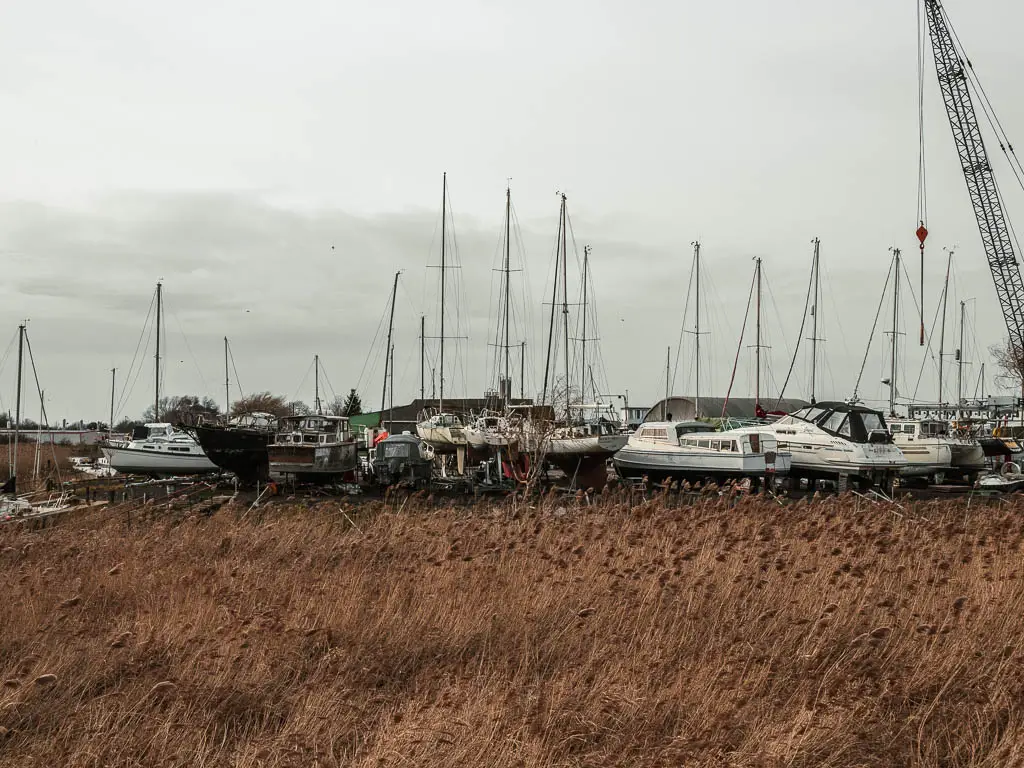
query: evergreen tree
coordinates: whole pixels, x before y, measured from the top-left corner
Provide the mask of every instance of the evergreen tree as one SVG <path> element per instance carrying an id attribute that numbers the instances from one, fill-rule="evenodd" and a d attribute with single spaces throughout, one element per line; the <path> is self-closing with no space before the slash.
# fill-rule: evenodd
<path id="1" fill-rule="evenodd" d="M 361 398 L 353 387 L 350 391 L 344 402 L 342 409 L 342 415 L 350 417 L 363 414 Z"/>

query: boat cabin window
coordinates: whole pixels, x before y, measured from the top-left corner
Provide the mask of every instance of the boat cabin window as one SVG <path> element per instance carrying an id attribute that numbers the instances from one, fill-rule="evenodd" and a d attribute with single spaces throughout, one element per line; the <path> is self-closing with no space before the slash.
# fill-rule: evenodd
<path id="1" fill-rule="evenodd" d="M 799 417 L 811 422 L 815 422 L 825 414 L 828 412 L 825 409 L 812 407 L 800 412 L 801 416 Z"/>
<path id="2" fill-rule="evenodd" d="M 699 447 L 704 448 L 710 448 L 711 446 L 711 442 L 712 441 L 704 439 L 706 440 L 699 440 Z"/>
<path id="3" fill-rule="evenodd" d="M 408 458 L 410 455 L 410 446 L 405 443 L 385 443 L 384 448 L 384 458 Z"/>
<path id="4" fill-rule="evenodd" d="M 666 428 L 654 428 L 648 427 L 641 430 L 640 437 L 649 440 L 667 440 L 668 437 Z"/>
<path id="5" fill-rule="evenodd" d="M 838 433 L 844 422 L 848 414 L 836 411 L 831 413 L 819 426 L 824 429 L 831 432 Z"/>

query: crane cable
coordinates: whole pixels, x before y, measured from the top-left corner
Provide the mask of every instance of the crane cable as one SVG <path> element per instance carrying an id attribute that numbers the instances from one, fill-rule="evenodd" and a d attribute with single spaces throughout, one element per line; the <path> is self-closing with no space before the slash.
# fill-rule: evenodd
<path id="1" fill-rule="evenodd" d="M 925 244 L 928 234 L 927 224 L 928 218 L 926 160 L 925 145 L 925 125 L 924 102 L 926 41 L 927 31 L 922 12 L 922 4 L 917 2 L 917 54 L 919 147 L 917 207 L 917 219 L 919 226 L 916 232 L 919 241 L 920 261 L 920 286 L 921 298 L 919 343 L 921 347 L 925 346 L 924 296 Z"/>
<path id="2" fill-rule="evenodd" d="M 1013 145 L 1001 122 L 989 97 L 981 82 L 948 14 L 943 6 L 939 6 L 939 11 L 942 15 L 948 28 L 961 64 L 964 65 L 963 74 L 979 99 L 982 110 L 992 129 L 995 134 L 1001 150 L 1006 157 L 1020 186 L 1024 191 L 1024 168 L 1017 156 Z"/>

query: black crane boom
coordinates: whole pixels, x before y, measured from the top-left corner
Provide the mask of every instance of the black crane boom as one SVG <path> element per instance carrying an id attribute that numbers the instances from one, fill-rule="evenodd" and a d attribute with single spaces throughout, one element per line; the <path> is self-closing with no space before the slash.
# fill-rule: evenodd
<path id="1" fill-rule="evenodd" d="M 965 65 L 958 52 L 940 0 L 923 0 L 925 8 L 940 89 L 998 297 L 1015 360 L 1024 360 L 1024 283 L 994 175 L 983 141 L 977 116 L 972 102 Z"/>

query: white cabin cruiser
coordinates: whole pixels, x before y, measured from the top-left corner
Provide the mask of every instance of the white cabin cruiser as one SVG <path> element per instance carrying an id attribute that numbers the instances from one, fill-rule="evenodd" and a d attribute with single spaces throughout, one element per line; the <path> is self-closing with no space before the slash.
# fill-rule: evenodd
<path id="1" fill-rule="evenodd" d="M 850 482 L 859 487 L 879 486 L 886 492 L 890 491 L 894 481 L 907 464 L 907 459 L 894 443 L 881 413 L 866 407 L 839 402 L 822 402 L 799 410 L 763 427 L 777 436 L 779 449 L 792 453 L 791 477 L 835 481 L 841 490 Z"/>
<path id="2" fill-rule="evenodd" d="M 761 479 L 773 474 L 776 468 L 777 448 L 775 437 L 768 430 L 712 432 L 707 424 L 695 421 L 643 423 L 629 438 L 627 445 L 614 456 L 613 462 L 620 476 L 628 478 L 648 477 L 652 479 L 719 480 L 746 478 Z"/>
<path id="3" fill-rule="evenodd" d="M 953 442 L 948 436 L 949 425 L 945 422 L 929 419 L 912 419 L 890 418 L 889 429 L 895 444 L 903 453 L 908 463 L 902 470 L 902 475 L 908 477 L 924 477 L 936 484 L 942 484 L 952 468 Z"/>
<path id="4" fill-rule="evenodd" d="M 196 440 L 186 433 L 175 429 L 169 423 L 151 423 L 136 429 L 131 440 L 123 446 L 110 444 L 101 447 L 110 467 L 121 474 L 134 474 L 154 476 L 169 476 L 203 474 L 217 471 L 217 467 L 206 455 Z"/>

